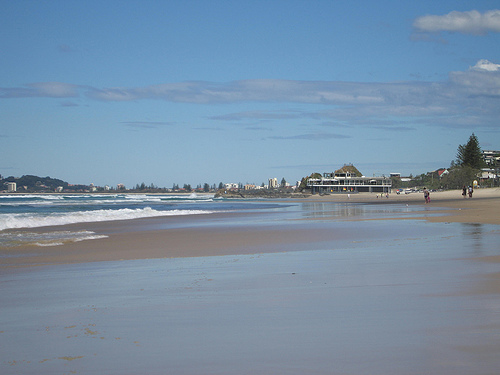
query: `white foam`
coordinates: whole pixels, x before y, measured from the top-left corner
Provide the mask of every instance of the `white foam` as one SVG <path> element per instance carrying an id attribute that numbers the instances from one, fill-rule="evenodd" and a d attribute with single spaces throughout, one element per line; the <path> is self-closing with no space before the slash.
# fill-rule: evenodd
<path id="1" fill-rule="evenodd" d="M 66 213 L 54 213 L 47 215 L 22 213 L 24 214 L 4 214 L 0 215 L 0 230 L 19 228 L 30 228 L 50 226 L 55 226 L 80 223 L 125 220 L 152 217 L 189 215 L 204 214 L 209 214 L 216 211 L 192 210 L 179 210 L 159 211 L 148 207 L 140 209 L 130 209 L 104 210 L 82 211 Z"/>
<path id="2" fill-rule="evenodd" d="M 48 243 L 41 242 L 37 242 L 33 243 L 33 245 L 41 247 L 45 247 L 56 246 L 64 245 L 64 242 L 60 241 L 62 242 L 46 242 Z"/>
<path id="3" fill-rule="evenodd" d="M 66 195 L 60 195 L 46 194 L 42 195 L 32 194 L 24 194 L 22 195 L 0 195 L 0 201 L 2 200 L 17 199 L 15 200 L 26 199 L 30 199 L 49 200 L 62 200 L 72 196 Z"/>
<path id="4" fill-rule="evenodd" d="M 16 206 L 25 205 L 32 206 L 49 205 L 53 204 L 58 205 L 72 205 L 76 203 L 83 205 L 102 204 L 111 203 L 115 204 L 120 203 L 132 203 L 162 202 L 172 200 L 191 201 L 195 202 L 208 201 L 213 201 L 213 195 L 199 195 L 193 193 L 189 195 L 158 195 L 136 194 L 95 194 L 73 195 L 58 195 L 54 194 L 38 195 L 33 194 L 17 195 L 0 195 L 0 206 Z"/>
<path id="5" fill-rule="evenodd" d="M 38 232 L 6 232 L 0 233 L 0 247 L 12 247 L 29 245 L 43 247 L 62 245 L 66 243 L 78 242 L 97 239 L 108 238 L 106 235 L 98 235 L 92 231 L 83 230 L 81 231 L 64 231 Z"/>
<path id="6" fill-rule="evenodd" d="M 89 240 L 108 238 L 108 236 L 104 235 L 84 235 L 86 236 L 78 237 L 71 237 L 69 236 L 65 238 L 57 240 L 44 240 L 42 239 L 37 242 L 35 242 L 31 245 L 42 247 L 58 246 L 73 242 L 79 242 Z M 27 245 L 30 242 L 26 241 Z"/>

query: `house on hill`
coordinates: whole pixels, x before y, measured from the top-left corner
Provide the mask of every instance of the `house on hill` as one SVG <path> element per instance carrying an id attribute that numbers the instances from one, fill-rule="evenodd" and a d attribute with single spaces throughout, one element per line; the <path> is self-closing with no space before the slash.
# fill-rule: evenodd
<path id="1" fill-rule="evenodd" d="M 345 165 L 341 168 L 332 173 L 323 173 L 322 178 L 311 178 L 307 181 L 307 185 L 311 190 L 312 194 L 346 193 L 370 192 L 383 193 L 391 193 L 392 181 L 390 177 L 365 177 L 352 165 Z"/>
<path id="2" fill-rule="evenodd" d="M 436 172 L 439 178 L 443 177 L 444 175 L 449 174 L 449 171 L 447 169 L 443 168 L 442 169 L 438 169 Z"/>
<path id="3" fill-rule="evenodd" d="M 362 177 L 362 175 L 361 173 L 354 165 L 350 164 L 346 164 L 341 168 L 339 169 L 334 172 L 336 174 L 348 173 L 354 176 L 358 177 Z"/>

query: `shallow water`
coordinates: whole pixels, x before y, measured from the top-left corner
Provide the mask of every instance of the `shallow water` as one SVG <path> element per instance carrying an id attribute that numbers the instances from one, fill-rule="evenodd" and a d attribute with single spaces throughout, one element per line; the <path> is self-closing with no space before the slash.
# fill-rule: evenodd
<path id="1" fill-rule="evenodd" d="M 416 218 L 439 214 L 439 208 L 427 206 L 424 212 L 420 206 L 410 206 L 403 204 L 365 204 L 345 202 L 277 201 L 244 199 L 236 200 L 226 200 L 214 199 L 210 196 L 199 197 L 195 195 L 186 197 L 154 195 L 79 195 L 72 196 L 56 195 L 28 195 L 12 196 L 0 196 L 0 250 L 21 246 L 53 246 L 102 238 L 103 234 L 97 234 L 86 229 L 74 231 L 63 228 L 74 223 L 89 227 L 94 223 L 128 221 L 136 223 L 141 220 L 142 230 L 167 229 L 182 225 L 193 226 L 212 226 L 218 224 L 227 226 L 277 225 L 282 224 L 291 225 L 290 221 L 299 219 L 330 220 L 395 218 L 411 215 Z M 245 215 L 234 216 L 230 219 L 218 216 L 225 213 L 245 213 Z M 178 218 L 183 216 L 189 217 L 190 221 L 168 220 L 170 218 Z M 214 220 L 203 220 L 208 216 Z M 197 216 L 203 217 L 200 221 Z"/>
<path id="2" fill-rule="evenodd" d="M 277 248 L 277 253 L 265 254 L 111 262 L 32 268 L 0 275 L 0 339 L 1 353 L 0 374 L 53 374 L 58 373 L 97 374 L 381 374 L 494 374 L 500 367 L 500 303 L 496 294 L 477 293 L 486 274 L 498 271 L 498 265 L 474 260 L 469 258 L 497 254 L 499 233 L 497 225 L 433 224 L 423 221 L 402 220 L 346 222 L 324 220 L 315 224 L 351 232 L 364 232 L 363 236 L 339 241 L 313 242 L 308 250 L 290 252 Z M 311 220 L 301 223 L 310 227 Z M 305 209 L 300 215 L 309 215 Z"/>

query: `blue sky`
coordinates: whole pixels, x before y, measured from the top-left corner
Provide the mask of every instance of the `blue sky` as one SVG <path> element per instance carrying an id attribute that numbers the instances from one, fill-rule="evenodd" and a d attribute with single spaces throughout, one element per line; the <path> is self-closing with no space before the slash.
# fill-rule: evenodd
<path id="1" fill-rule="evenodd" d="M 274 176 L 292 183 L 311 173 L 332 171 L 350 162 L 367 176 L 397 172 L 414 175 L 449 166 L 458 148 L 474 131 L 483 149 L 500 149 L 500 4 L 496 1 L 94 1 L 0 1 L 0 146 L 2 150 L 0 173 L 4 176 L 31 174 L 60 178 L 71 183 L 133 186 L 142 182 L 163 186 L 227 182 L 262 183 Z"/>

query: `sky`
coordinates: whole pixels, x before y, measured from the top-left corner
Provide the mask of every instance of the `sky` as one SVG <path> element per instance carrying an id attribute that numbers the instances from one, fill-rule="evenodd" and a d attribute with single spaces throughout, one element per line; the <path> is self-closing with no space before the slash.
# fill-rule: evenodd
<path id="1" fill-rule="evenodd" d="M 168 188 L 175 184 L 264 183 L 274 177 L 292 184 L 314 172 L 331 172 L 347 164 L 354 164 L 364 175 L 419 174 L 450 166 L 459 145 L 466 143 L 473 132 L 478 138 L 482 149 L 500 150 L 500 2 L 496 1 L 403 1 L 281 0 L 229 1 L 67 0 L 61 1 L 0 0 L 0 175 L 7 176 L 37 175 L 62 179 L 70 183 L 133 187 L 142 182 Z"/>

